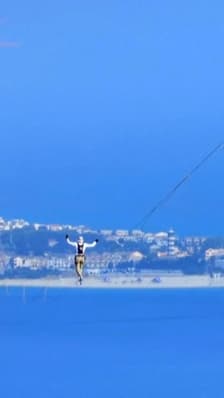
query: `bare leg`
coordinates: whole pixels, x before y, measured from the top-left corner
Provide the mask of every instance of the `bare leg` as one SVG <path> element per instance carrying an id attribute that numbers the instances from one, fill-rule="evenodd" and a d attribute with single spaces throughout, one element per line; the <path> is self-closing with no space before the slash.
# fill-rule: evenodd
<path id="1" fill-rule="evenodd" d="M 81 277 L 82 277 L 80 273 L 80 262 L 78 257 L 75 257 L 75 267 L 77 275 L 79 279 L 80 282 Z"/>
<path id="2" fill-rule="evenodd" d="M 80 281 L 82 280 L 82 270 L 80 262 L 78 262 L 76 267 L 76 271 Z"/>
<path id="3" fill-rule="evenodd" d="M 84 257 L 82 257 L 80 258 L 79 267 L 80 281 L 81 284 L 83 277 L 83 273 L 84 261 Z"/>
<path id="4" fill-rule="evenodd" d="M 84 263 L 84 257 L 82 256 L 78 256 L 78 254 L 75 258 L 75 262 L 76 272 L 78 276 L 80 284 L 81 284 L 83 278 L 82 274 Z"/>

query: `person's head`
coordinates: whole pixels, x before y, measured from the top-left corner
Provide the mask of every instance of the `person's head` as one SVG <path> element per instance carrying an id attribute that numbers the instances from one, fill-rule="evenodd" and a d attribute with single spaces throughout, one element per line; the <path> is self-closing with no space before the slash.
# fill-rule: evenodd
<path id="1" fill-rule="evenodd" d="M 78 239 L 78 244 L 83 244 L 84 242 L 84 240 L 82 236 L 81 235 Z"/>

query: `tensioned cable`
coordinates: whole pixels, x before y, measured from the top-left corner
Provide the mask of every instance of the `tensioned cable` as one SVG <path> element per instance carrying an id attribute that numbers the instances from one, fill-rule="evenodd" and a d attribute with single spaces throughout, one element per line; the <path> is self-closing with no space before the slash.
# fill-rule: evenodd
<path id="1" fill-rule="evenodd" d="M 139 228 L 143 230 L 149 219 L 154 213 L 171 199 L 171 198 L 182 185 L 186 183 L 186 181 L 190 179 L 194 173 L 196 173 L 213 155 L 220 150 L 224 150 L 224 143 L 222 143 L 218 145 L 212 150 L 198 163 L 193 167 L 191 171 L 180 180 L 166 195 L 166 196 L 157 202 L 157 204 L 152 207 L 149 212 L 147 212 L 143 218 L 133 227 L 135 228 Z"/>

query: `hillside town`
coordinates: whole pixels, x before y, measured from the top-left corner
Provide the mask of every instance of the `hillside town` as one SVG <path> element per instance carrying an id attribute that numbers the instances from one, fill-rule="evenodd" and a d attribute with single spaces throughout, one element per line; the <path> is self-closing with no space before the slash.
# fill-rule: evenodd
<path id="1" fill-rule="evenodd" d="M 168 231 L 148 232 L 136 229 L 131 230 L 123 229 L 114 230 L 110 229 L 95 230 L 83 225 L 74 226 L 70 225 L 50 224 L 30 223 L 22 219 L 6 220 L 0 216 L 0 274 L 15 276 L 20 272 L 33 276 L 43 272 L 47 273 L 54 272 L 64 273 L 73 271 L 74 256 L 73 249 L 65 243 L 65 234 L 69 234 L 74 241 L 81 234 L 87 242 L 97 237 L 101 243 L 96 248 L 88 252 L 85 269 L 87 274 L 99 274 L 113 272 L 173 272 L 196 273 L 222 273 L 224 269 L 224 239 L 201 236 L 194 236 L 180 237 L 172 227 Z"/>

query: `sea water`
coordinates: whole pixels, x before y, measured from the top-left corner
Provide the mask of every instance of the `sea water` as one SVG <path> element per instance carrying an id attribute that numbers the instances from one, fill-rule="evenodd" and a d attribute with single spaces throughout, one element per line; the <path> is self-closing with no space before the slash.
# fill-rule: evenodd
<path id="1" fill-rule="evenodd" d="M 0 288 L 0 397 L 28 398 L 101 397 L 126 398 L 139 397 L 143 398 L 178 397 L 224 398 L 224 289 L 86 289 L 10 288 Z"/>

